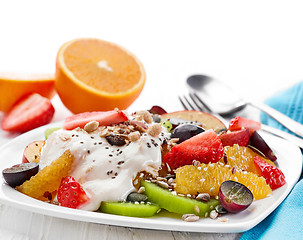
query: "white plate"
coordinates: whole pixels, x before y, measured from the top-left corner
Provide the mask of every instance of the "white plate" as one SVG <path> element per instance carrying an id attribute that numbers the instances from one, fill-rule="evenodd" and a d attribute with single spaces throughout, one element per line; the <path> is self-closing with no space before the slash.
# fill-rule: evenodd
<path id="1" fill-rule="evenodd" d="M 302 169 L 302 156 L 299 148 L 288 142 L 272 135 L 261 132 L 262 135 L 278 157 L 278 163 L 285 175 L 287 184 L 280 188 L 274 191 L 272 196 L 268 198 L 256 201 L 246 210 L 237 214 L 228 214 L 223 217 L 229 220 L 223 223 L 220 219 L 213 220 L 208 218 L 200 220 L 196 222 L 185 222 L 178 218 L 165 216 L 163 213 L 158 216 L 150 218 L 138 218 L 128 217 L 71 209 L 50 204 L 31 198 L 17 191 L 5 184 L 1 177 L 0 198 L 1 202 L 21 209 L 56 217 L 96 223 L 130 227 L 151 229 L 180 231 L 201 232 L 242 232 L 250 229 L 259 223 L 273 211 L 285 198 L 298 180 Z M 16 138 L 5 145 L 0 149 L 0 170 L 21 162 L 23 151 L 27 144 L 33 141 L 43 139 L 44 137 L 44 129 L 51 127 L 48 125 L 24 134 Z"/>

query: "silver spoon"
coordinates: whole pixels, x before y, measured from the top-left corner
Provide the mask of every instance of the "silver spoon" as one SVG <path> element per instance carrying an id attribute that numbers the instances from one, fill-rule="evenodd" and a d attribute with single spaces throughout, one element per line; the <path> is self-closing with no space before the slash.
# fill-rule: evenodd
<path id="1" fill-rule="evenodd" d="M 191 75 L 187 80 L 188 86 L 198 94 L 208 106 L 212 106 L 212 111 L 219 114 L 223 116 L 231 114 L 243 109 L 248 105 L 252 106 L 264 112 L 287 128 L 294 133 L 303 138 L 303 125 L 297 122 L 276 110 L 262 103 L 258 103 L 245 100 L 237 95 L 227 86 L 217 80 L 205 75 Z"/>

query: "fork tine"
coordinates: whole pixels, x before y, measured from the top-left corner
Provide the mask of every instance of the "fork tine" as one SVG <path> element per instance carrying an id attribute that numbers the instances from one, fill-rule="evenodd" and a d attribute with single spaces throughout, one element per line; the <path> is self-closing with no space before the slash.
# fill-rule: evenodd
<path id="1" fill-rule="evenodd" d="M 206 112 L 206 111 L 201 104 L 200 104 L 191 96 L 190 95 L 186 96 L 186 94 L 185 94 L 178 96 L 178 97 L 181 103 L 186 110 L 195 110 L 202 111 Z"/>
<path id="2" fill-rule="evenodd" d="M 185 110 L 189 110 L 188 106 L 186 104 L 185 100 L 182 99 L 182 96 L 178 96 L 179 100 L 184 108 Z"/>
<path id="3" fill-rule="evenodd" d="M 201 109 L 205 108 L 204 112 L 210 113 L 211 114 L 216 117 L 220 120 L 225 124 L 227 124 L 225 119 L 221 116 L 220 115 L 213 112 L 208 106 L 195 92 L 191 92 L 190 95 L 190 96 L 193 100 L 193 102 L 194 100 L 196 104 L 197 100 L 200 104 L 200 106 L 203 105 L 203 108 L 201 106 Z"/>
<path id="4" fill-rule="evenodd" d="M 184 95 L 181 96 L 183 97 L 179 96 L 179 100 L 180 99 L 182 105 L 183 105 L 186 110 L 197 110 L 197 107 L 195 106 L 194 105 L 189 99 L 189 98 Z"/>
<path id="5" fill-rule="evenodd" d="M 190 96 L 196 104 L 198 104 L 203 105 L 203 109 L 207 109 L 205 111 L 209 113 L 212 113 L 212 111 L 207 104 L 203 101 L 202 100 L 195 92 L 190 92 L 189 94 Z M 196 103 L 197 101 L 200 103 Z"/>
<path id="6" fill-rule="evenodd" d="M 197 101 L 197 99 L 194 94 L 195 93 L 190 92 L 189 95 L 190 98 L 195 105 L 197 110 L 203 111 L 209 113 L 210 113 L 209 109 L 207 109 L 201 101 Z"/>
<path id="7" fill-rule="evenodd" d="M 184 95 L 182 95 L 178 96 L 179 99 L 185 110 L 196 110 L 201 111 L 212 114 L 212 115 L 216 117 L 220 120 L 225 124 L 227 124 L 226 119 L 223 118 L 219 115 L 212 112 L 209 108 L 198 96 L 198 95 L 193 92 L 191 93 L 189 93 L 189 97 L 187 97 Z"/>

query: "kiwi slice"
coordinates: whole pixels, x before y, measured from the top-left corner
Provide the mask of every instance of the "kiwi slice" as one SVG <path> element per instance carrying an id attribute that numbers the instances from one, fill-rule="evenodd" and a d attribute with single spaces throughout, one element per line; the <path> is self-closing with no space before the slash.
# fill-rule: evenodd
<path id="1" fill-rule="evenodd" d="M 145 193 L 147 196 L 149 201 L 159 205 L 161 208 L 165 209 L 170 212 L 181 214 L 193 214 L 197 215 L 201 217 L 205 217 L 209 216 L 209 212 L 214 209 L 218 204 L 219 206 L 219 201 L 215 199 L 210 199 L 209 201 L 205 202 L 200 201 L 192 199 L 186 197 L 176 196 L 169 191 L 153 183 L 145 181 L 141 181 L 141 186 L 145 187 Z"/>
<path id="2" fill-rule="evenodd" d="M 98 211 L 105 213 L 113 214 L 118 215 L 134 217 L 150 217 L 154 215 L 160 211 L 161 210 L 159 206 L 155 204 L 148 203 L 144 203 L 124 202 L 102 202 L 102 203 Z"/>
<path id="3" fill-rule="evenodd" d="M 50 128 L 46 129 L 44 133 L 45 138 L 46 140 L 49 136 L 50 135 L 55 131 L 59 130 L 60 129 L 62 128 L 58 127 L 52 127 L 54 128 Z"/>

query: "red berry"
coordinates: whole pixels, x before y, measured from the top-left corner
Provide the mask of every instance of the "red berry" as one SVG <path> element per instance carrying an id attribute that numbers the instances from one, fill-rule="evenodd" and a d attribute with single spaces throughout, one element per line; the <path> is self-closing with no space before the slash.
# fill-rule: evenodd
<path id="1" fill-rule="evenodd" d="M 230 121 L 229 128 L 230 131 L 235 131 L 243 129 L 249 129 L 251 135 L 256 131 L 261 129 L 261 124 L 258 122 L 253 120 L 240 117 L 235 117 Z"/>
<path id="2" fill-rule="evenodd" d="M 4 118 L 1 126 L 3 130 L 13 132 L 25 132 L 41 126 L 46 124 L 50 122 L 54 114 L 55 110 L 50 100 L 36 93 L 31 93 L 33 94 L 28 94 L 24 96 L 15 103 Z"/>
<path id="3" fill-rule="evenodd" d="M 61 206 L 72 208 L 77 208 L 82 204 L 89 200 L 89 199 L 85 192 L 81 186 L 78 182 L 76 182 L 74 178 L 70 176 L 69 176 L 62 178 L 60 186 L 59 186 L 57 198 Z"/>
<path id="4" fill-rule="evenodd" d="M 93 112 L 87 112 L 74 115 L 71 116 L 66 118 L 64 124 L 63 128 L 67 130 L 71 130 L 77 128 L 77 127 L 84 128 L 84 127 L 87 123 L 91 121 L 95 121 L 99 122 L 99 124 L 103 126 L 115 124 L 126 121 L 128 121 L 128 117 L 125 114 L 125 113 L 119 110 L 114 110 L 110 111 L 106 111 L 102 112 L 103 111 Z"/>
<path id="5" fill-rule="evenodd" d="M 182 166 L 192 164 L 193 160 L 201 161 L 199 162 L 203 163 L 207 163 L 211 162 L 214 163 L 219 161 L 223 156 L 224 149 L 222 144 L 219 138 L 216 133 L 212 130 L 209 130 L 194 136 L 186 140 L 181 143 L 174 146 L 164 157 L 163 161 L 169 165 L 171 169 L 175 169 Z"/>
<path id="6" fill-rule="evenodd" d="M 237 144 L 240 146 L 245 146 L 245 148 L 248 144 L 250 139 L 250 134 L 248 129 L 244 129 L 236 131 L 226 133 L 219 136 L 224 147 L 227 146 L 234 146 L 232 145 Z"/>
<path id="7" fill-rule="evenodd" d="M 271 189 L 273 190 L 278 188 L 282 186 L 286 183 L 284 174 L 283 173 L 279 168 L 268 163 L 264 160 L 258 156 L 257 155 L 253 157 L 253 158 L 255 165 L 259 171 L 260 171 L 262 176 L 266 179 L 267 184 L 270 185 Z"/>

